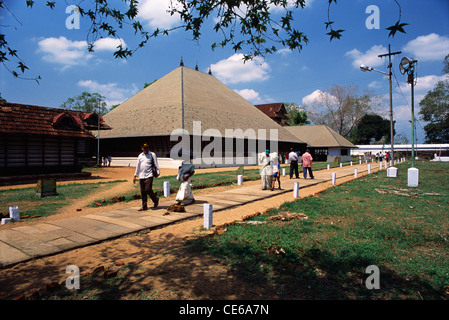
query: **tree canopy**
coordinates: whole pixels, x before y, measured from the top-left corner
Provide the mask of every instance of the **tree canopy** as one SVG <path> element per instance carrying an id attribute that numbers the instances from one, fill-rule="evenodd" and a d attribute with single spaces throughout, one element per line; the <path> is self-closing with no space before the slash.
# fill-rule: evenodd
<path id="1" fill-rule="evenodd" d="M 304 106 L 308 113 L 309 119 L 315 124 L 323 124 L 328 126 L 343 136 L 348 138 L 351 132 L 359 123 L 366 114 L 374 111 L 379 104 L 377 97 L 371 92 L 366 90 L 360 95 L 357 93 L 358 87 L 354 85 L 344 86 L 335 85 L 328 91 L 317 91 L 317 96 L 312 102 Z"/>
<path id="2" fill-rule="evenodd" d="M 351 131 L 350 136 L 350 140 L 355 144 L 391 143 L 390 134 L 390 120 L 384 119 L 380 115 L 374 114 L 365 114 L 360 120 L 356 127 Z"/>
<path id="3" fill-rule="evenodd" d="M 97 112 L 101 115 L 107 114 L 108 110 L 104 101 L 105 97 L 97 93 L 82 92 L 80 95 L 70 98 L 68 98 L 65 102 L 60 105 L 60 108 L 81 111 L 89 113 Z"/>
<path id="4" fill-rule="evenodd" d="M 77 6 L 79 14 L 90 21 L 90 27 L 86 37 L 88 45 L 87 50 L 91 52 L 95 50 L 95 41 L 103 37 L 110 37 L 121 39 L 120 32 L 126 28 L 131 28 L 137 41 L 136 47 L 130 48 L 121 44 L 113 54 L 115 58 L 125 59 L 130 57 L 140 48 L 144 47 L 150 39 L 163 35 L 167 35 L 178 28 L 192 33 L 193 40 L 199 40 L 209 18 L 214 19 L 213 31 L 221 35 L 221 41 L 216 41 L 211 44 L 211 48 L 222 47 L 230 47 L 236 52 L 242 52 L 245 60 L 274 53 L 280 47 L 300 51 L 309 41 L 306 34 L 295 26 L 300 25 L 295 14 L 306 6 L 306 0 L 172 0 L 169 13 L 180 17 L 180 25 L 170 28 L 156 28 L 150 32 L 145 29 L 138 17 L 138 0 L 125 0 L 115 1 L 99 0 L 85 1 L 79 0 Z M 40 76 L 33 78 L 25 78 L 24 74 L 29 68 L 21 58 L 16 48 L 8 42 L 7 36 L 2 29 L 0 33 L 0 61 L 7 70 L 15 77 L 39 81 Z M 323 17 L 324 26 L 323 31 L 331 40 L 341 38 L 344 29 L 340 29 L 335 26 L 335 21 L 331 19 L 331 7 L 337 4 L 337 0 L 328 0 L 327 20 Z M 401 7 L 398 0 L 392 0 L 398 5 L 399 13 L 397 23 L 385 29 L 390 30 L 389 35 L 393 37 L 398 32 L 405 33 L 404 27 L 407 23 L 401 23 Z M 7 5 L 6 0 L 0 0 L 0 11 L 6 12 L 17 19 Z M 38 3 L 54 10 L 57 1 L 47 1 Z M 31 8 L 36 5 L 34 0 L 21 0 L 26 2 L 27 7 Z M 16 60 L 11 63 L 10 59 Z"/>
<path id="5" fill-rule="evenodd" d="M 428 123 L 424 127 L 426 135 L 426 143 L 449 143 L 449 78 L 447 76 L 446 80 L 438 81 L 433 89 L 427 93 L 425 97 L 420 102 L 421 109 L 419 112 L 420 118 Z M 449 53 L 443 61 L 443 73 L 449 75 Z"/>

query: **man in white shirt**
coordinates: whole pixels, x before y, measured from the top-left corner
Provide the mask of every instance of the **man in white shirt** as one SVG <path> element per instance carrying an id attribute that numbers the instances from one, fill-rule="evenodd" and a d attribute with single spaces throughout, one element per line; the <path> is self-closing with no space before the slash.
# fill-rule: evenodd
<path id="1" fill-rule="evenodd" d="M 299 179 L 298 164 L 299 158 L 296 152 L 295 153 L 292 147 L 288 156 L 288 160 L 290 163 L 290 179 L 292 179 L 293 175 L 293 170 L 295 173 L 295 177 Z"/>
<path id="2" fill-rule="evenodd" d="M 153 181 L 153 171 L 152 169 L 153 163 L 157 170 L 158 174 L 160 173 L 155 153 L 149 151 L 149 146 L 145 143 L 142 147 L 142 153 L 138 157 L 137 161 L 135 174 L 134 175 L 133 182 L 134 184 L 139 177 L 142 202 L 142 207 L 138 211 L 148 210 L 147 201 L 147 196 L 149 195 L 154 204 L 155 209 L 158 205 L 159 199 L 156 194 L 152 189 Z"/>

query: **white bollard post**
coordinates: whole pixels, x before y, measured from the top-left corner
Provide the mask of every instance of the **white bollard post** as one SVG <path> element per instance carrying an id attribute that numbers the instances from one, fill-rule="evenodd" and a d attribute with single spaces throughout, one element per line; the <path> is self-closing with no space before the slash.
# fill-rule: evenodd
<path id="1" fill-rule="evenodd" d="M 169 197 L 170 195 L 170 182 L 168 181 L 164 181 L 163 185 L 163 189 L 164 195 L 165 197 Z"/>
<path id="2" fill-rule="evenodd" d="M 371 174 L 371 164 L 368 164 L 368 174 Z"/>
<path id="3" fill-rule="evenodd" d="M 342 163 L 340 163 L 340 168 L 342 168 Z"/>
<path id="4" fill-rule="evenodd" d="M 294 182 L 294 186 L 293 195 L 294 198 L 298 198 L 299 194 L 299 182 Z"/>
<path id="5" fill-rule="evenodd" d="M 15 222 L 19 222 L 20 220 L 20 215 L 18 206 L 10 206 L 9 209 L 9 217 Z"/>
<path id="6" fill-rule="evenodd" d="M 327 170 L 330 170 L 330 164 L 327 164 Z"/>
<path id="7" fill-rule="evenodd" d="M 380 164 L 379 170 L 382 170 L 382 162 L 378 163 Z"/>
<path id="8" fill-rule="evenodd" d="M 419 181 L 419 169 L 415 168 L 409 168 L 407 174 L 407 183 L 408 187 L 418 187 Z"/>
<path id="9" fill-rule="evenodd" d="M 336 174 L 334 171 L 332 174 L 332 184 L 335 185 L 336 183 Z"/>
<path id="10" fill-rule="evenodd" d="M 354 168 L 354 177 L 357 178 L 358 170 L 357 168 Z"/>
<path id="11" fill-rule="evenodd" d="M 238 175 L 237 178 L 237 185 L 242 185 L 243 183 L 243 175 Z"/>
<path id="12" fill-rule="evenodd" d="M 359 160 L 359 164 L 361 164 L 361 162 L 363 161 Z"/>
<path id="13" fill-rule="evenodd" d="M 282 176 L 286 176 L 286 170 L 284 167 L 282 170 Z"/>
<path id="14" fill-rule="evenodd" d="M 351 161 L 350 164 L 350 166 L 353 166 L 353 161 Z"/>
<path id="15" fill-rule="evenodd" d="M 204 229 L 208 229 L 212 228 L 213 216 L 213 211 L 212 204 L 208 203 L 205 203 L 203 206 Z"/>

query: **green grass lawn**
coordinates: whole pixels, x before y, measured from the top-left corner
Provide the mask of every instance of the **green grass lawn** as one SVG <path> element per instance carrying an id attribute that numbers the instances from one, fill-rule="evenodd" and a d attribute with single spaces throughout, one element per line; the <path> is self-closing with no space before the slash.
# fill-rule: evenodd
<path id="1" fill-rule="evenodd" d="M 418 188 L 408 188 L 406 172 L 408 164 L 398 165 L 399 171 L 398 178 L 387 178 L 385 170 L 333 188 L 315 196 L 286 203 L 280 209 L 272 210 L 254 218 L 262 224 L 237 224 L 230 226 L 224 235 L 192 241 L 189 245 L 192 250 L 216 258 L 233 269 L 240 279 L 260 288 L 264 291 L 270 290 L 282 299 L 435 299 L 449 298 L 449 186 L 448 163 L 417 162 L 417 167 L 420 171 L 420 183 Z M 369 265 L 376 265 L 380 272 L 380 289 L 368 290 L 364 284 L 370 274 L 365 272 Z M 305 220 L 279 221 L 267 219 L 281 211 L 303 213 L 309 217 Z M 394 193 L 379 193 L 387 190 Z"/>
<path id="2" fill-rule="evenodd" d="M 32 216 L 39 215 L 43 217 L 55 214 L 61 208 L 67 205 L 72 201 L 87 196 L 93 192 L 106 190 L 116 184 L 125 181 L 123 180 L 116 180 L 118 181 L 94 183 L 75 184 L 57 185 L 57 196 L 51 196 L 42 198 L 36 195 L 36 188 L 32 187 L 16 189 L 0 190 L 0 211 L 4 214 L 9 213 L 9 206 L 19 206 L 19 211 L 21 216 L 26 215 Z"/>

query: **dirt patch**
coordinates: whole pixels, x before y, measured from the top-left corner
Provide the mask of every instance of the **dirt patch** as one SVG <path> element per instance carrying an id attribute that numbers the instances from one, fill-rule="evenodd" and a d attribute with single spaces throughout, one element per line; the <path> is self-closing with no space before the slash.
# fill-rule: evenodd
<path id="1" fill-rule="evenodd" d="M 282 211 L 283 212 L 280 212 L 274 216 L 269 217 L 268 220 L 284 221 L 299 220 L 303 220 L 308 219 L 308 216 L 303 213 L 294 213 Z"/>

